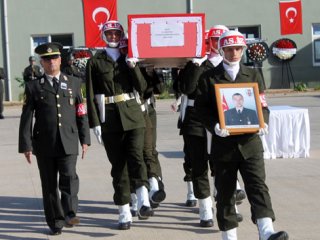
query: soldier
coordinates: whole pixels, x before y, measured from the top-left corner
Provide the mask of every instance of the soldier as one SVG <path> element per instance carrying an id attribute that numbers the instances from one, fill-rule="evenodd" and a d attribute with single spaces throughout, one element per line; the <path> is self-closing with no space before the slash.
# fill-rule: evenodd
<path id="1" fill-rule="evenodd" d="M 271 203 L 271 201 L 265 181 L 265 172 L 263 154 L 263 147 L 259 135 L 267 134 L 267 125 L 259 130 L 259 134 L 245 134 L 229 136 L 228 130 L 220 128 L 214 88 L 214 84 L 225 83 L 231 84 L 236 83 L 254 82 L 258 83 L 261 99 L 264 99 L 264 85 L 260 74 L 254 69 L 248 68 L 241 64 L 240 61 L 246 45 L 245 39 L 241 33 L 237 31 L 227 31 L 219 37 L 218 48 L 224 60 L 212 71 L 202 74 L 199 83 L 199 93 L 197 97 L 195 105 L 199 116 L 203 124 L 212 134 L 212 152 L 215 169 L 217 194 L 217 217 L 219 228 L 222 232 L 222 240 L 237 240 L 237 235 L 236 230 L 238 225 L 235 207 L 235 193 L 237 178 L 237 172 L 239 171 L 244 181 L 247 195 L 251 206 L 252 220 L 257 225 L 259 232 L 259 239 L 264 240 L 286 240 L 289 238 L 287 233 L 282 231 L 275 233 L 272 222 L 275 218 Z M 269 111 L 266 102 L 262 101 L 264 120 L 268 122 Z"/>
<path id="2" fill-rule="evenodd" d="M 197 95 L 197 87 L 199 78 L 202 73 L 210 71 L 219 64 L 222 59 L 220 55 L 215 54 L 215 49 L 211 42 L 211 38 L 219 36 L 224 32 L 228 30 L 225 26 L 217 25 L 210 29 L 208 33 L 210 52 L 203 58 L 196 58 L 189 62 L 181 72 L 180 75 L 180 86 L 181 90 L 184 95 L 181 112 L 186 111 L 182 115 L 181 133 L 182 133 L 184 140 L 184 146 L 185 158 L 189 159 L 191 167 L 191 176 L 193 185 L 194 195 L 198 199 L 199 203 L 200 227 L 209 227 L 213 226 L 212 202 L 210 194 L 210 186 L 208 178 L 208 162 L 209 158 L 207 148 L 207 137 L 206 132 L 194 108 L 194 101 Z M 188 190 L 190 192 L 189 187 Z"/>
<path id="3" fill-rule="evenodd" d="M 63 227 L 71 227 L 81 221 L 77 215 L 78 203 L 79 179 L 76 171 L 76 167 L 79 139 L 82 146 L 82 159 L 90 143 L 90 138 L 88 121 L 80 89 L 80 81 L 76 78 L 64 75 L 60 72 L 62 44 L 56 43 L 47 43 L 38 46 L 35 51 L 41 58 L 41 62 L 45 73 L 40 79 L 27 82 L 25 86 L 25 98 L 21 116 L 19 132 L 19 153 L 23 153 L 30 164 L 32 153 L 36 156 L 41 179 L 44 209 L 46 220 L 52 235 L 56 235 L 60 234 Z M 35 122 L 33 127 L 33 116 L 35 116 Z M 57 183 L 57 177 L 59 173 L 59 180 Z M 60 198 L 58 189 L 62 197 Z"/>
<path id="4" fill-rule="evenodd" d="M 0 69 L 0 119 L 4 119 L 3 110 L 3 104 L 4 90 L 4 86 L 3 82 L 5 78 L 4 70 L 1 66 Z"/>
<path id="5" fill-rule="evenodd" d="M 80 71 L 77 67 L 73 65 L 74 61 L 74 57 L 71 53 L 69 56 L 68 54 L 67 61 L 67 66 L 65 66 L 62 70 L 62 72 L 68 75 L 77 77 L 83 79 L 85 74 Z"/>
<path id="6" fill-rule="evenodd" d="M 37 59 L 33 56 L 30 56 L 29 59 L 29 66 L 28 66 L 24 69 L 23 76 L 24 81 L 26 82 L 38 79 L 39 78 L 43 75 L 42 69 L 37 65 L 35 64 L 36 60 Z"/>
<path id="7" fill-rule="evenodd" d="M 146 219 L 153 214 L 149 201 L 148 192 L 149 186 L 147 176 L 146 166 L 143 160 L 143 148 L 145 123 L 140 106 L 140 98 L 138 93 L 143 93 L 146 88 L 146 82 L 138 66 L 136 66 L 137 59 L 126 59 L 126 56 L 120 53 L 119 48 L 120 41 L 124 34 L 122 25 L 117 21 L 107 21 L 102 28 L 102 38 L 106 42 L 107 46 L 106 50 L 97 53 L 89 60 L 86 70 L 86 82 L 88 109 L 89 122 L 99 142 L 103 141 L 105 149 L 112 167 L 111 174 L 113 178 L 114 196 L 114 203 L 119 207 L 119 220 L 118 229 L 123 230 L 130 229 L 132 218 L 129 205 L 130 199 L 130 180 L 135 190 L 138 200 L 138 215 L 140 219 Z"/>

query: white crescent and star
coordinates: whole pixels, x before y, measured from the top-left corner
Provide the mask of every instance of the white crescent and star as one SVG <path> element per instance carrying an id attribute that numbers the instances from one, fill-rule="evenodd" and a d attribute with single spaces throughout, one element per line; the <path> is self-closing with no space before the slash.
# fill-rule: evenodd
<path id="1" fill-rule="evenodd" d="M 294 21 L 294 19 L 297 15 L 297 9 L 293 7 L 289 7 L 286 11 L 285 13 L 287 18 L 289 19 L 290 23 L 293 23 Z M 290 12 L 293 12 L 294 14 L 294 16 L 289 18 L 289 16 L 288 16 Z"/>
<path id="2" fill-rule="evenodd" d="M 101 12 L 106 14 L 107 17 L 106 21 L 108 21 L 110 17 L 110 13 L 108 9 L 103 7 L 99 7 L 95 9 L 94 10 L 92 13 L 92 18 L 95 23 L 97 23 L 96 20 L 96 15 Z M 100 24 L 99 22 L 98 28 L 99 26 L 99 30 L 101 30 L 103 26 L 104 23 L 102 21 Z"/>

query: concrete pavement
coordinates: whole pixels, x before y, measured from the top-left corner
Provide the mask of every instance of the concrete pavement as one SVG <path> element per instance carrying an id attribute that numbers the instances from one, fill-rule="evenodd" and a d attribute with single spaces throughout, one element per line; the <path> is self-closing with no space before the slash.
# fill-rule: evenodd
<path id="1" fill-rule="evenodd" d="M 162 100 L 157 102 L 158 116 L 158 145 L 159 157 L 162 165 L 167 197 L 165 201 L 156 211 L 154 217 L 143 221 L 135 218 L 131 231 L 117 231 L 117 210 L 112 201 L 113 190 L 109 164 L 104 149 L 92 135 L 92 144 L 85 159 L 78 162 L 78 172 L 80 179 L 79 207 L 80 225 L 70 229 L 65 228 L 61 236 L 50 236 L 44 219 L 42 206 L 40 181 L 36 161 L 33 156 L 33 162 L 30 166 L 21 154 L 17 153 L 18 130 L 21 110 L 21 106 L 6 106 L 4 114 L 6 118 L 0 121 L 0 232 L 0 239 L 16 240 L 25 239 L 88 239 L 167 240 L 171 239 L 188 240 L 208 239 L 213 240 L 220 240 L 220 235 L 216 222 L 213 228 L 199 228 L 197 208 L 188 208 L 183 205 L 186 199 L 186 187 L 183 181 L 183 166 L 182 139 L 178 134 L 176 126 L 178 114 L 171 112 L 169 106 L 172 100 Z M 316 93 L 308 94 L 270 94 L 268 99 L 269 105 L 288 105 L 308 108 L 311 126 L 311 144 L 310 159 L 282 159 L 266 160 L 267 181 L 277 219 L 274 225 L 276 230 L 285 230 L 290 234 L 290 239 L 301 240 L 319 240 L 320 230 L 318 218 L 320 211 L 320 193 L 319 189 L 320 179 L 320 94 Z M 247 240 L 258 239 L 256 226 L 250 221 L 250 208 L 246 199 L 243 204 L 239 206 L 239 210 L 245 217 L 238 230 L 238 239 Z"/>

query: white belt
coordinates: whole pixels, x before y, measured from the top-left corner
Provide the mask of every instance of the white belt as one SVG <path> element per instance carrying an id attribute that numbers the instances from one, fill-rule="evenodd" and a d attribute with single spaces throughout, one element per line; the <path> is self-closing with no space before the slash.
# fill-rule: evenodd
<path id="1" fill-rule="evenodd" d="M 151 103 L 151 98 L 148 98 L 146 101 L 146 102 L 149 106 Z"/>
<path id="2" fill-rule="evenodd" d="M 187 103 L 187 107 L 188 106 L 194 107 L 194 102 L 196 101 L 192 99 L 188 99 Z"/>
<path id="3" fill-rule="evenodd" d="M 123 94 L 113 96 L 105 97 L 105 104 L 116 103 L 125 101 L 130 100 L 135 98 L 135 97 L 134 93 L 121 93 Z"/>
<path id="4" fill-rule="evenodd" d="M 142 112 L 145 112 L 146 110 L 145 104 L 141 104 L 143 105 L 140 105 Z"/>

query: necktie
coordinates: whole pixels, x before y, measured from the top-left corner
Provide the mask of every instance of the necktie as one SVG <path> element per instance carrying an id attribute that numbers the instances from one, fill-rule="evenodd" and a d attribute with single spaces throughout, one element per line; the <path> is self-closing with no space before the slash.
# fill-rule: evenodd
<path id="1" fill-rule="evenodd" d="M 53 84 L 53 88 L 54 88 L 57 93 L 58 91 L 59 85 L 59 81 L 55 76 L 52 80 Z"/>
<path id="2" fill-rule="evenodd" d="M 241 114 L 241 110 L 238 110 L 238 114 Z"/>

